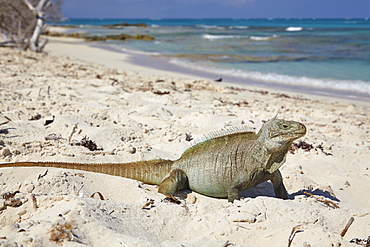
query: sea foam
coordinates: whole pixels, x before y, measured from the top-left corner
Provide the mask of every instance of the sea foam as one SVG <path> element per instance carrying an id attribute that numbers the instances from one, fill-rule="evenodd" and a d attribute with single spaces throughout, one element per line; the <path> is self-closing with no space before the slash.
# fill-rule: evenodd
<path id="1" fill-rule="evenodd" d="M 229 26 L 229 29 L 241 29 L 239 30 L 249 29 L 249 26 Z"/>
<path id="2" fill-rule="evenodd" d="M 266 36 L 268 37 L 264 36 L 251 36 L 250 39 L 254 41 L 265 41 L 269 40 L 273 38 L 272 36 Z"/>
<path id="3" fill-rule="evenodd" d="M 218 35 L 204 34 L 202 37 L 205 39 L 211 40 L 222 39 L 240 38 L 243 36 L 233 35 Z"/>
<path id="4" fill-rule="evenodd" d="M 301 27 L 295 27 L 291 26 L 293 27 L 288 27 L 287 26 L 286 31 L 301 31 L 304 29 Z"/>
<path id="5" fill-rule="evenodd" d="M 212 29 L 221 30 L 225 29 L 225 27 L 216 25 L 206 25 L 200 24 L 195 26 L 201 29 Z"/>
<path id="6" fill-rule="evenodd" d="M 353 92 L 361 93 L 370 94 L 370 81 L 352 80 L 344 80 L 328 79 L 314 78 L 302 77 L 286 75 L 275 73 L 265 73 L 254 71 L 244 71 L 236 69 L 231 69 L 216 67 L 208 66 L 199 64 L 189 61 L 175 58 L 170 60 L 171 63 L 180 66 L 196 70 L 219 75 L 230 76 L 241 78 L 256 80 L 273 83 L 283 84 L 290 85 L 311 87 L 316 88 L 321 88 L 331 90 L 343 90 Z"/>

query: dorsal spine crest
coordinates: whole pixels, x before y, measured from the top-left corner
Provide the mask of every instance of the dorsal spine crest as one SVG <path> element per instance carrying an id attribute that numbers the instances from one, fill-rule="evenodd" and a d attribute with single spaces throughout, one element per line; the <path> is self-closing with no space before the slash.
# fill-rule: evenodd
<path id="1" fill-rule="evenodd" d="M 220 130 L 210 132 L 204 135 L 203 136 L 203 137 L 194 141 L 193 142 L 191 146 L 191 147 L 196 145 L 210 140 L 213 139 L 225 136 L 239 133 L 250 132 L 255 133 L 255 128 L 245 125 L 241 125 L 243 126 L 235 126 Z"/>

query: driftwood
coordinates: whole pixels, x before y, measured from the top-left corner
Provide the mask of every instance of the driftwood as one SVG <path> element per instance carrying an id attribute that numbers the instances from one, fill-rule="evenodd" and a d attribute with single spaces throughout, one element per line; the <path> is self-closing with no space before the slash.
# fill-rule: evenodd
<path id="1" fill-rule="evenodd" d="M 304 230 L 303 231 L 304 226 L 305 225 L 301 224 L 299 225 L 298 225 L 294 227 L 293 228 L 290 235 L 288 239 L 288 247 L 290 247 L 292 243 L 296 233 L 303 232 Z"/>
<path id="2" fill-rule="evenodd" d="M 315 199 L 317 200 L 315 201 L 321 202 L 333 208 L 339 208 L 339 206 L 335 203 L 329 200 L 320 198 L 308 192 L 304 192 L 304 194 L 305 194 Z"/>
<path id="3" fill-rule="evenodd" d="M 13 41 L 6 41 L 4 42 L 0 42 L 0 47 L 6 47 L 15 48 L 19 48 L 25 50 L 27 49 L 28 45 L 29 44 L 23 43 L 17 43 Z"/>
<path id="4" fill-rule="evenodd" d="M 349 228 L 353 222 L 354 221 L 354 217 L 351 217 L 347 223 L 345 227 L 341 233 L 340 236 L 343 237 L 344 237 L 344 236 L 347 232 Z"/>

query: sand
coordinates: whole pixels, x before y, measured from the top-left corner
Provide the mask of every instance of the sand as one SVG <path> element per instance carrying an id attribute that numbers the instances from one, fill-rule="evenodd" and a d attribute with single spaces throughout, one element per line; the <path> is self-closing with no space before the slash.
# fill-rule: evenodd
<path id="1" fill-rule="evenodd" d="M 186 141 L 189 134 L 195 140 L 201 140 L 207 133 L 237 126 L 246 126 L 257 131 L 265 121 L 277 115 L 281 118 L 301 122 L 307 126 L 308 134 L 299 140 L 314 146 L 311 150 L 300 148 L 287 155 L 287 160 L 281 169 L 290 200 L 275 199 L 271 184 L 267 182 L 243 193 L 244 198 L 231 204 L 225 199 L 212 198 L 188 191 L 187 200 L 181 197 L 182 205 L 173 204 L 163 200 L 164 196 L 156 192 L 157 188 L 131 179 L 75 170 L 44 168 L 0 168 L 0 246 L 171 246 L 287 246 L 292 230 L 296 230 L 290 246 L 356 246 L 349 241 L 354 238 L 367 239 L 370 234 L 370 201 L 368 195 L 370 188 L 370 102 L 332 98 L 224 83 L 218 83 L 188 75 L 142 67 L 131 63 L 128 55 L 87 46 L 83 41 L 67 38 L 53 38 L 46 48 L 48 55 L 17 51 L 1 48 L 0 54 L 0 163 L 24 161 L 109 162 L 126 162 L 158 158 L 175 159 L 195 141 Z M 85 136 L 96 143 L 99 150 L 93 151 L 81 146 L 69 144 L 80 142 Z M 343 238 L 341 233 L 352 216 L 354 220 Z M 308 191 L 315 197 L 303 193 Z"/>

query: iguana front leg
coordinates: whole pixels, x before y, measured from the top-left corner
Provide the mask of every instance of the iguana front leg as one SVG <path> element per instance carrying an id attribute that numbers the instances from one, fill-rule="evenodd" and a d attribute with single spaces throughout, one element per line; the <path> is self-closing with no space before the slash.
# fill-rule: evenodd
<path id="1" fill-rule="evenodd" d="M 239 193 L 246 189 L 251 188 L 261 183 L 265 182 L 269 180 L 272 182 L 274 189 L 275 195 L 277 198 L 288 199 L 288 194 L 284 185 L 280 171 L 278 170 L 272 173 L 267 172 L 259 169 L 251 173 L 243 172 L 242 171 L 230 186 L 228 192 L 228 202 L 232 202 L 239 199 Z"/>
<path id="2" fill-rule="evenodd" d="M 248 188 L 255 186 L 255 182 L 257 177 L 259 173 L 260 172 L 256 171 L 252 174 L 246 171 L 240 171 L 240 172 L 236 178 L 230 185 L 228 191 L 228 202 L 234 202 L 234 200 L 239 200 L 240 198 L 239 193 Z"/>
<path id="3" fill-rule="evenodd" d="M 163 194 L 167 197 L 172 199 L 176 202 L 178 200 L 174 198 L 174 194 L 175 192 L 180 190 L 189 188 L 188 178 L 187 177 L 185 173 L 180 169 L 174 169 L 170 174 L 170 175 L 161 182 L 158 189 L 158 192 Z"/>
<path id="4" fill-rule="evenodd" d="M 276 170 L 276 171 L 268 175 L 268 179 L 266 180 L 270 180 L 272 182 L 274 189 L 275 195 L 277 198 L 288 199 L 288 194 L 283 182 L 282 176 L 279 170 Z"/>

